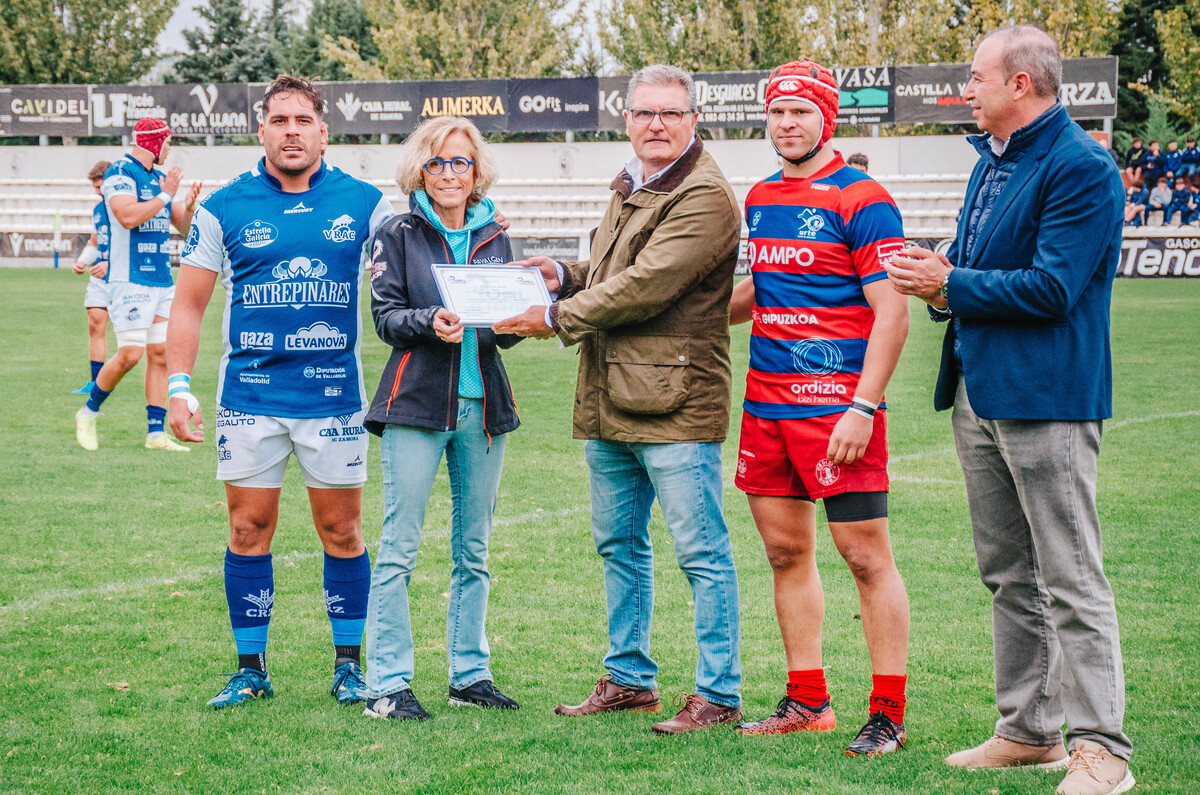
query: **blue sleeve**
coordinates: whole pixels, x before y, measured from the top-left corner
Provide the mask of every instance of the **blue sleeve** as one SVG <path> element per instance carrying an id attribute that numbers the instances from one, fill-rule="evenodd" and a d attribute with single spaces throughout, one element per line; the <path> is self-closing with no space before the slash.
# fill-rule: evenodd
<path id="1" fill-rule="evenodd" d="M 1123 204 L 1115 170 L 1108 161 L 1092 162 L 1093 167 L 1049 174 L 1044 181 L 1048 188 L 1039 213 L 1039 224 L 1033 257 L 1027 266 L 1011 270 L 954 268 L 949 275 L 950 309 L 959 317 L 975 319 L 1031 319 L 1054 320 L 1066 317 L 1093 276 L 1112 239 L 1107 230 L 1115 229 L 1123 219 Z M 1088 153 L 1084 160 L 1100 161 L 1097 155 Z M 1080 200 L 1091 196 L 1100 197 L 1098 201 Z"/>

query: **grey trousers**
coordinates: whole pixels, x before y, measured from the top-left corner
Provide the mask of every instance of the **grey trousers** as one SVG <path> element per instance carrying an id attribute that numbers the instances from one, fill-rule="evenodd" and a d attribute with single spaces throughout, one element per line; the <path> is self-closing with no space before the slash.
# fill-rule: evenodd
<path id="1" fill-rule="evenodd" d="M 1101 421 L 984 420 L 973 413 L 961 378 L 951 419 L 955 441 L 964 474 L 980 577 L 992 594 L 995 689 L 999 717 L 995 734 L 1024 744 L 1049 745 L 1059 741 L 1065 717 L 1069 747 L 1078 739 L 1094 740 L 1127 761 L 1132 745 L 1122 729 L 1125 701 L 1123 669 L 1114 598 L 1103 569 L 1100 526 L 1095 502 Z"/>

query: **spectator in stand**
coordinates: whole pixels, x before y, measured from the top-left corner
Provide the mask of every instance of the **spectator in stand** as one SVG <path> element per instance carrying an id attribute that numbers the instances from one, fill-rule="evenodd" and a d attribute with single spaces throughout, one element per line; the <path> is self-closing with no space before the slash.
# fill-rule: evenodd
<path id="1" fill-rule="evenodd" d="M 1122 176 L 1127 188 L 1142 180 L 1142 159 L 1146 152 L 1139 137 L 1134 137 L 1130 148 L 1125 155 Z"/>
<path id="2" fill-rule="evenodd" d="M 1197 172 L 1200 168 L 1200 149 L 1197 149 L 1195 138 L 1189 137 L 1184 148 L 1181 153 L 1181 165 L 1178 175 L 1183 177 L 1187 182 L 1189 186 L 1194 185 Z"/>
<path id="3" fill-rule="evenodd" d="M 1165 155 L 1161 152 L 1157 141 L 1149 141 L 1149 151 L 1143 155 L 1141 163 L 1144 183 L 1149 186 L 1157 185 L 1159 178 L 1164 177 L 1166 168 Z"/>
<path id="4" fill-rule="evenodd" d="M 1189 208 L 1191 212 L 1190 218 L 1192 224 L 1197 224 L 1200 220 L 1200 184 L 1192 184 L 1188 186 L 1189 196 Z"/>
<path id="5" fill-rule="evenodd" d="M 853 153 L 846 161 L 848 165 L 864 173 L 868 173 L 868 167 L 869 163 L 868 158 L 864 153 Z"/>
<path id="6" fill-rule="evenodd" d="M 1167 144 L 1168 148 L 1165 154 L 1165 160 L 1166 176 L 1168 177 L 1169 183 L 1173 183 L 1180 171 L 1182 159 L 1182 153 L 1178 148 L 1177 141 L 1172 140 Z"/>
<path id="7" fill-rule="evenodd" d="M 1169 217 L 1167 214 L 1167 209 L 1170 205 L 1173 197 L 1172 192 L 1168 186 L 1167 178 L 1164 176 L 1158 178 L 1155 188 L 1150 191 L 1149 199 L 1149 203 L 1147 207 L 1147 224 L 1149 225 L 1149 212 L 1159 211 L 1163 213 L 1164 220 Z"/>
<path id="8" fill-rule="evenodd" d="M 1141 227 L 1145 222 L 1145 212 L 1149 199 L 1149 193 L 1140 181 L 1133 184 L 1127 191 L 1127 198 L 1125 208 L 1125 224 L 1134 227 Z"/>
<path id="9" fill-rule="evenodd" d="M 1181 177 L 1175 179 L 1171 200 L 1164 212 L 1164 226 L 1169 225 L 1172 217 L 1177 211 L 1180 215 L 1180 225 L 1185 225 L 1190 223 L 1192 219 L 1191 200 L 1191 193 L 1187 188 L 1185 181 Z"/>

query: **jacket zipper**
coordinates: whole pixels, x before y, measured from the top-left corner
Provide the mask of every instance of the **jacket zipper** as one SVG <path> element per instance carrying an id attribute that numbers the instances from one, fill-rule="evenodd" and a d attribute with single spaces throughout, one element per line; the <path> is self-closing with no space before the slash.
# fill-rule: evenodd
<path id="1" fill-rule="evenodd" d="M 387 404 L 386 409 L 386 413 L 390 413 L 390 409 L 394 398 L 397 394 L 403 372 L 412 353 L 411 349 L 402 358 L 397 370 Z"/>

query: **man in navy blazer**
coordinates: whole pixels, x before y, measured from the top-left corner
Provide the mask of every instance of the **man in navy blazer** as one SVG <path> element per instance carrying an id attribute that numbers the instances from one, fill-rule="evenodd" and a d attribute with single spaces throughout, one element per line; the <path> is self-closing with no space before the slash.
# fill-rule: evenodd
<path id="1" fill-rule="evenodd" d="M 936 410 L 954 407 L 952 426 L 965 480 L 980 575 L 992 595 L 996 698 L 1000 716 L 993 737 L 977 747 L 950 755 L 946 763 L 969 768 L 1031 766 L 1068 769 L 1058 793 L 1122 793 L 1135 785 L 1127 767 L 1132 745 L 1122 729 L 1124 706 L 1123 668 L 1113 595 L 1103 569 L 1095 495 L 1102 420 L 1111 416 L 1110 296 L 1121 247 L 1124 193 L 1119 171 L 1104 149 L 1071 120 L 1057 97 L 1062 63 L 1054 40 L 1036 28 L 1023 26 L 992 31 L 979 46 L 964 95 L 983 134 L 968 138 L 981 155 L 970 179 L 954 242 L 945 256 L 912 246 L 900 252 L 887 269 L 896 290 L 925 300 L 934 319 L 948 322 L 935 398 Z M 1065 719 L 1070 757 L 1060 740 Z"/>

